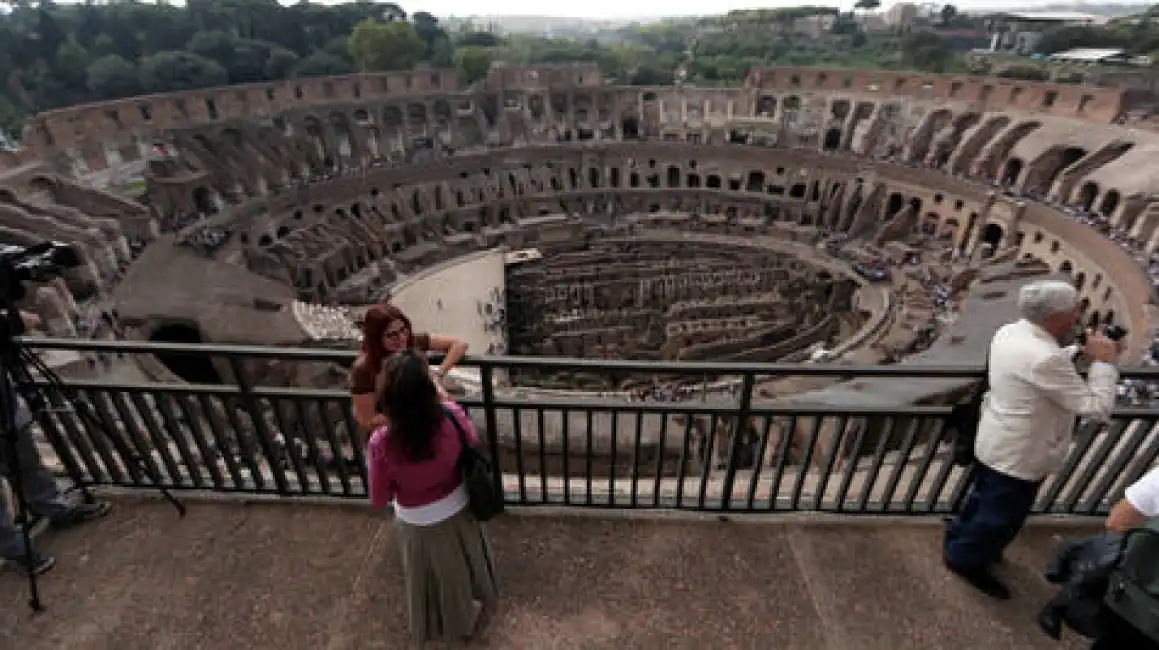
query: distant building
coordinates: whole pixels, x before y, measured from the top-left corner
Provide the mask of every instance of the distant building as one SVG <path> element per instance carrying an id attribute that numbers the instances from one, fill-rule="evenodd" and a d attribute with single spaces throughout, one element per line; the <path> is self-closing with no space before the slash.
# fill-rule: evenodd
<path id="1" fill-rule="evenodd" d="M 858 19 L 863 30 L 868 33 L 880 33 L 893 31 L 895 28 L 888 23 L 882 14 L 863 14 Z"/>
<path id="2" fill-rule="evenodd" d="M 883 16 L 885 23 L 891 27 L 898 28 L 910 27 L 914 24 L 921 13 L 919 6 L 912 3 L 897 3 L 884 12 Z"/>
<path id="3" fill-rule="evenodd" d="M 989 14 L 983 17 L 991 36 L 990 51 L 1027 55 L 1035 53 L 1044 31 L 1054 27 L 1092 25 L 1102 21 L 1101 17 L 1077 12 L 1017 12 Z"/>
<path id="4" fill-rule="evenodd" d="M 793 21 L 793 30 L 795 33 L 807 36 L 811 38 L 819 38 L 831 32 L 837 17 L 834 15 L 829 14 L 827 15 L 818 15 L 799 18 Z"/>
<path id="5" fill-rule="evenodd" d="M 1129 58 L 1123 48 L 1079 48 L 1056 53 L 1048 57 L 1050 60 L 1076 64 L 1125 64 L 1129 62 Z"/>

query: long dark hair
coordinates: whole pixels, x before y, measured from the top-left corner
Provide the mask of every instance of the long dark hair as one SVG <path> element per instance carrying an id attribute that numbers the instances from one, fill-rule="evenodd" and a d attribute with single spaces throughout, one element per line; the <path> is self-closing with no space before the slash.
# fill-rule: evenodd
<path id="1" fill-rule="evenodd" d="M 410 462 L 428 460 L 434 456 L 434 435 L 441 425 L 444 417 L 437 390 L 430 376 L 428 362 L 424 357 L 409 350 L 405 350 L 389 358 L 386 364 L 385 379 L 379 401 L 379 408 L 388 419 L 390 428 L 390 443 Z"/>

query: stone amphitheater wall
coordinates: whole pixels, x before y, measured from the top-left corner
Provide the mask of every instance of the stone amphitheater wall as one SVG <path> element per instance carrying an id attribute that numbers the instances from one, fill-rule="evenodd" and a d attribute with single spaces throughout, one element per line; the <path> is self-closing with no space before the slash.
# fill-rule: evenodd
<path id="1" fill-rule="evenodd" d="M 408 315 L 416 331 L 431 332 L 452 336 L 467 343 L 471 354 L 503 354 L 506 350 L 506 325 L 500 318 L 504 312 L 505 278 L 505 249 L 499 248 L 469 254 L 419 271 L 396 282 L 390 289 L 390 300 Z"/>
<path id="2" fill-rule="evenodd" d="M 854 93 L 885 98 L 901 96 L 940 102 L 961 102 L 995 108 L 1022 110 L 1108 123 L 1122 112 L 1127 89 L 1001 79 L 968 75 L 944 75 L 905 71 L 881 71 L 780 67 L 751 69 L 745 85 L 760 92 L 766 90 L 785 92 L 825 91 L 839 93 Z"/>

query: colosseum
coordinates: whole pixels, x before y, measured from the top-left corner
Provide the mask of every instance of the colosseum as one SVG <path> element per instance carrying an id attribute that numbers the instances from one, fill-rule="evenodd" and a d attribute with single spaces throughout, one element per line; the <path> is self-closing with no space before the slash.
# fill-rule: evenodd
<path id="1" fill-rule="evenodd" d="M 29 119 L 20 151 L 0 151 L 0 226 L 4 242 L 25 245 L 48 237 L 73 243 L 84 253 L 84 265 L 28 296 L 53 336 L 74 336 L 92 308 L 114 305 L 128 339 L 354 348 L 360 309 L 387 298 L 406 309 L 418 328 L 459 336 L 478 354 L 660 361 L 729 361 L 978 365 L 994 328 L 1013 317 L 1013 293 L 1027 278 L 1056 273 L 1076 283 L 1090 324 L 1126 324 L 1131 362 L 1151 357 L 1154 283 L 1149 261 L 1159 245 L 1159 135 L 1120 124 L 1135 98 L 1121 89 L 912 73 L 778 68 L 753 70 L 739 89 L 607 86 L 594 63 L 528 68 L 496 65 L 481 83 L 461 88 L 454 71 L 370 74 L 192 91 L 55 110 Z M 495 391 L 522 400 L 725 400 L 734 398 L 739 379 L 722 375 L 672 376 L 637 371 L 609 372 L 585 365 L 569 369 L 517 368 L 496 377 Z M 970 385 L 967 379 L 845 381 L 768 377 L 752 399 L 773 409 L 803 404 L 945 403 Z M 495 421 L 500 444 L 538 448 L 541 459 L 582 439 L 615 457 L 617 417 L 510 411 Z M 724 445 L 711 418 L 648 413 L 643 444 L 658 461 L 684 462 L 682 441 L 665 439 L 670 422 L 683 422 L 701 437 L 699 467 L 716 472 Z M 237 370 L 216 359 L 141 358 L 132 371 L 158 382 L 221 383 Z M 760 431 L 736 426 L 748 459 L 808 464 L 816 449 L 803 449 L 776 417 Z M 266 384 L 341 389 L 346 372 L 339 364 L 254 362 L 249 370 Z M 826 423 L 820 442 L 853 457 L 872 449 L 873 421 Z M 109 179 L 139 169 L 145 187 L 132 198 L 109 190 Z M 468 396 L 484 389 L 477 369 L 457 370 L 457 387 Z M 292 438 L 291 415 L 275 412 L 269 426 Z M 338 411 L 309 417 L 343 420 Z"/>

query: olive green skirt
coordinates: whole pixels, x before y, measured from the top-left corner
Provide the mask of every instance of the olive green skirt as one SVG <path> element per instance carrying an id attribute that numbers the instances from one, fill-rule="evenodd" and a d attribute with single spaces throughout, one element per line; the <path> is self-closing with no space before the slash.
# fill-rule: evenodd
<path id="1" fill-rule="evenodd" d="M 472 633 L 474 600 L 488 607 L 494 604 L 497 594 L 493 562 L 488 543 L 479 522 L 465 509 L 443 522 L 430 526 L 415 526 L 396 520 L 401 545 L 407 596 L 407 609 L 412 640 L 417 646 L 429 641 L 445 642 L 456 641 Z"/>

